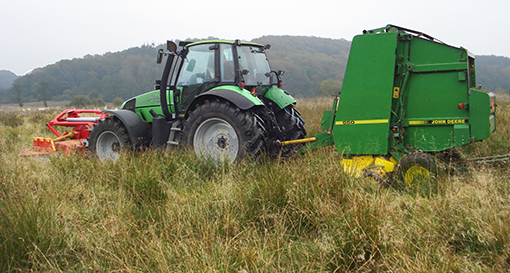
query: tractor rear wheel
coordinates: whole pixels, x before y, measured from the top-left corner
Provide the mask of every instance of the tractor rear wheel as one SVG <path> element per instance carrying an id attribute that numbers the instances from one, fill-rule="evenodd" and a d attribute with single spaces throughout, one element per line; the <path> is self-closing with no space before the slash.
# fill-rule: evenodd
<path id="1" fill-rule="evenodd" d="M 424 185 L 429 183 L 436 177 L 438 170 L 435 158 L 431 155 L 426 153 L 413 153 L 405 156 L 401 159 L 397 168 L 396 173 L 403 182 L 410 188 L 418 188 Z"/>
<path id="2" fill-rule="evenodd" d="M 276 118 L 283 133 L 283 141 L 302 139 L 306 136 L 306 131 L 304 127 L 304 122 L 301 117 L 300 113 L 293 105 L 289 105 L 276 114 Z M 304 144 L 298 144 L 294 145 L 283 146 L 278 153 L 283 157 L 287 157 L 291 155 L 294 151 L 302 147 Z"/>
<path id="3" fill-rule="evenodd" d="M 131 146 L 127 130 L 121 123 L 120 121 L 116 120 L 112 117 L 107 117 L 107 118 L 97 123 L 92 130 L 88 139 L 88 148 L 91 153 L 102 160 L 115 160 L 119 159 L 122 151 Z"/>
<path id="4" fill-rule="evenodd" d="M 212 101 L 206 101 L 202 104 L 198 104 L 194 110 L 190 112 L 188 118 L 184 121 L 183 128 L 181 132 L 181 139 L 184 145 L 192 148 L 199 157 L 208 158 L 217 161 L 224 161 L 231 162 L 238 160 L 244 156 L 253 156 L 257 157 L 261 154 L 264 140 L 264 133 L 260 124 L 251 111 L 243 111 L 228 102 L 217 99 Z"/>

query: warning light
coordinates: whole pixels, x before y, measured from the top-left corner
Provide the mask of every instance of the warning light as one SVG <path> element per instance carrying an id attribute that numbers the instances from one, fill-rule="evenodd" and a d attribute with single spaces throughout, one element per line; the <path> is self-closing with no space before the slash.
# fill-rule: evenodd
<path id="1" fill-rule="evenodd" d="M 458 109 L 465 109 L 465 104 L 463 103 L 459 103 L 458 105 Z"/>

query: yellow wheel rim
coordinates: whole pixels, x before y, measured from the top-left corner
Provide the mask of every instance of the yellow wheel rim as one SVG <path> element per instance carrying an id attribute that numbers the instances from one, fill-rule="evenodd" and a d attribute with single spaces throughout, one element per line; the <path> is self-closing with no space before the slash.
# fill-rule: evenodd
<path id="1" fill-rule="evenodd" d="M 404 177 L 404 180 L 407 185 L 412 188 L 415 186 L 417 186 L 430 182 L 431 176 L 430 171 L 424 167 L 420 166 L 413 166 L 407 170 Z"/>

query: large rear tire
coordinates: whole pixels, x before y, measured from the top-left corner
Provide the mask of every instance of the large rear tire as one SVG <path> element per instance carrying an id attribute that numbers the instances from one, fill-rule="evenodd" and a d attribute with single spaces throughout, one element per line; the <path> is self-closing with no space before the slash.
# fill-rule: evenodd
<path id="1" fill-rule="evenodd" d="M 184 122 L 181 134 L 181 140 L 184 145 L 192 148 L 199 157 L 220 161 L 233 162 L 240 159 L 245 156 L 258 157 L 262 151 L 264 140 L 264 133 L 260 124 L 252 112 L 248 111 L 243 111 L 228 102 L 217 99 L 213 101 L 206 100 L 203 104 L 197 105 Z"/>
<path id="2" fill-rule="evenodd" d="M 97 123 L 94 127 L 90 134 L 88 148 L 91 153 L 102 160 L 111 160 L 115 161 L 119 159 L 122 151 L 123 151 L 131 146 L 128 133 L 126 129 L 120 121 L 116 120 L 112 117 L 107 117 L 107 118 Z"/>

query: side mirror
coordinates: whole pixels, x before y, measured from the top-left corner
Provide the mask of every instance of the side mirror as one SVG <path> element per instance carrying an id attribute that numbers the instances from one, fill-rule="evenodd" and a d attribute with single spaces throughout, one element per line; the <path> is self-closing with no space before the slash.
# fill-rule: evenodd
<path id="1" fill-rule="evenodd" d="M 177 45 L 172 41 L 167 41 L 167 50 L 174 53 L 177 51 Z"/>
<path id="2" fill-rule="evenodd" d="M 159 49 L 157 55 L 157 59 L 156 63 L 159 64 L 162 62 L 163 55 L 164 53 L 163 49 Z"/>
<path id="3" fill-rule="evenodd" d="M 186 71 L 191 72 L 194 70 L 196 64 L 196 60 L 195 59 L 191 59 L 189 62 L 188 67 L 187 65 Z"/>
<path id="4" fill-rule="evenodd" d="M 282 70 L 277 71 L 279 72 L 273 71 L 272 70 L 268 76 L 270 77 L 270 84 L 274 86 L 277 86 L 278 88 L 282 88 L 283 84 L 281 77 L 284 73 L 284 71 Z"/>

